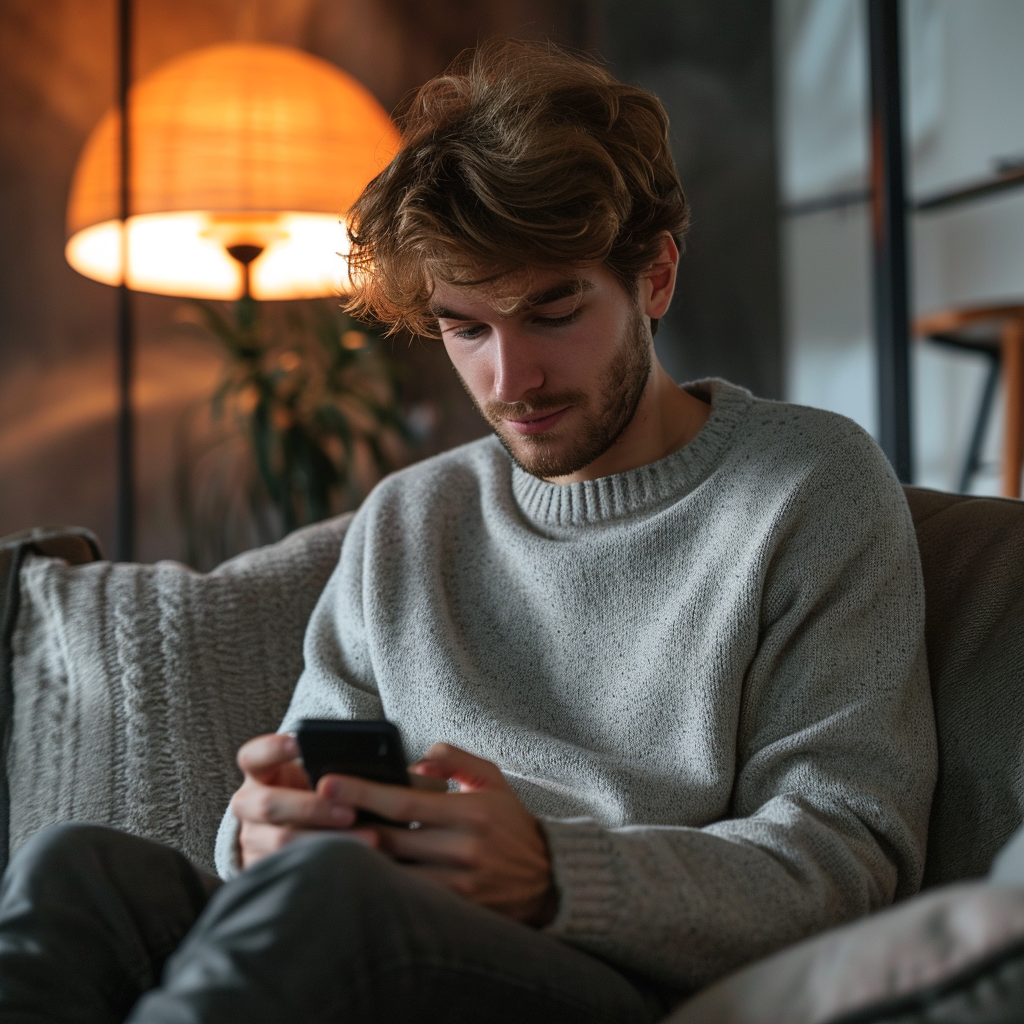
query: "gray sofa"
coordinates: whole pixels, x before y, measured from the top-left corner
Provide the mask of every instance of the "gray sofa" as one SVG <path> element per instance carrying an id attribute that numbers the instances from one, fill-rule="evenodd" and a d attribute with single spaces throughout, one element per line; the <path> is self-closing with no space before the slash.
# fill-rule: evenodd
<path id="1" fill-rule="evenodd" d="M 219 815 L 240 779 L 233 761 L 237 745 L 256 733 L 273 730 L 282 716 L 300 667 L 303 626 L 336 559 L 349 517 L 339 517 L 232 560 L 206 575 L 170 562 L 150 566 L 104 563 L 85 530 L 32 531 L 0 542 L 0 698 L 6 771 L 0 787 L 0 846 L 14 850 L 39 827 L 71 818 L 104 822 L 169 843 L 209 869 Z M 931 821 L 923 894 L 903 904 L 800 944 L 724 980 L 676 1010 L 677 1024 L 711 1021 L 878 1022 L 1024 1020 L 1024 843 L 1019 887 L 980 880 L 1024 819 L 1024 503 L 906 488 L 921 548 L 927 599 L 927 642 L 939 734 L 940 774 Z"/>

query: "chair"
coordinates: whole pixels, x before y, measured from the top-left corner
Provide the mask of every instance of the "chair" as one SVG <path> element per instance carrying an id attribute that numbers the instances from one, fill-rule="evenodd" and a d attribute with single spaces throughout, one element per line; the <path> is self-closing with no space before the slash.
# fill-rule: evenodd
<path id="1" fill-rule="evenodd" d="M 916 335 L 950 347 L 982 353 L 989 360 L 989 370 L 983 389 L 974 428 L 958 486 L 960 492 L 966 492 L 979 466 L 981 449 L 1001 368 L 1006 386 L 1006 407 L 1002 469 L 1002 494 L 1007 497 L 1019 497 L 1021 493 L 1021 475 L 1024 458 L 1024 305 L 1004 305 L 1000 306 L 967 307 L 943 311 L 919 319 L 915 325 Z"/>

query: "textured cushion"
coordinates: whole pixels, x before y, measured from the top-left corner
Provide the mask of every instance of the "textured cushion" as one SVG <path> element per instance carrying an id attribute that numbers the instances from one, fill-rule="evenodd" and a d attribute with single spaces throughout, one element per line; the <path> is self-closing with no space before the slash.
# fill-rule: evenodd
<path id="1" fill-rule="evenodd" d="M 1024 502 L 992 498 L 974 498 L 907 487 L 907 495 L 918 535 L 926 588 L 927 648 L 937 720 L 940 772 L 931 816 L 924 886 L 986 874 L 994 856 L 1024 819 Z"/>
<path id="2" fill-rule="evenodd" d="M 62 559 L 74 565 L 87 563 L 101 558 L 98 540 L 85 528 L 60 526 L 25 530 L 0 539 L 0 869 L 6 868 L 8 848 L 7 841 L 10 831 L 10 792 L 6 767 L 6 757 L 13 727 L 13 704 L 14 692 L 12 643 L 21 602 L 20 572 L 25 559 L 34 553 Z"/>
<path id="3" fill-rule="evenodd" d="M 238 746 L 249 737 L 278 727 L 302 667 L 302 642 L 309 614 L 335 565 L 350 515 L 299 530 L 279 543 L 245 553 L 204 575 L 171 561 L 148 565 L 103 562 L 74 566 L 57 558 L 28 555 L 19 570 L 20 600 L 11 641 L 14 716 L 7 761 L 11 806 L 9 843 L 12 851 L 39 829 L 53 822 L 74 819 L 104 823 L 170 844 L 212 871 L 214 839 L 222 812 L 241 778 L 234 762 Z"/>
<path id="4" fill-rule="evenodd" d="M 667 1018 L 673 1024 L 938 1024 L 1008 1024 L 1024 1020 L 1024 889 L 975 882 L 943 887 L 884 911 L 798 944 L 734 974 L 705 990 Z"/>

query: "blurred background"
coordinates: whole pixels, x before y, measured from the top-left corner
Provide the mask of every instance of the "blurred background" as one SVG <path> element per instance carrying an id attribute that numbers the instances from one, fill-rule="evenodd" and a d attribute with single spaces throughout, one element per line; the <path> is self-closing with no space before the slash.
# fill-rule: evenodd
<path id="1" fill-rule="evenodd" d="M 862 0 L 646 0 L 302 0 L 134 0 L 133 76 L 138 80 L 187 51 L 231 40 L 285 44 L 324 59 L 360 81 L 387 111 L 469 45 L 492 35 L 548 38 L 601 55 L 617 75 L 656 91 L 669 111 L 675 157 L 694 212 L 676 300 L 656 340 L 663 362 L 677 380 L 722 375 L 766 396 L 837 410 L 876 432 L 877 411 L 869 265 L 867 63 Z M 3 0 L 0 11 L 0 535 L 47 522 L 88 526 L 112 553 L 116 532 L 117 290 L 76 273 L 64 258 L 68 193 L 83 145 L 117 96 L 117 12 L 113 0 Z M 226 447 L 202 480 L 195 477 L 212 396 L 237 370 L 203 310 L 179 298 L 133 293 L 136 330 L 136 559 L 178 558 L 203 568 L 243 547 L 273 538 L 289 526 L 266 492 L 263 516 L 251 477 L 244 510 L 228 509 L 224 491 L 230 457 L 249 458 L 243 447 Z M 1018 0 L 903 0 L 904 108 L 910 194 L 924 195 L 1024 164 L 1024 5 Z M 1024 303 L 1024 188 L 912 217 L 912 302 L 919 313 L 981 303 Z M 480 436 L 485 429 L 455 379 L 438 342 L 364 337 L 337 323 L 338 345 L 371 354 L 397 428 L 331 495 L 330 512 L 352 505 L 385 469 Z M 975 353 L 919 341 L 912 348 L 915 481 L 947 490 L 957 487 L 988 364 Z M 968 486 L 979 493 L 998 493 L 1003 413 L 1001 388 L 984 435 L 981 463 Z M 301 303 L 279 302 L 268 319 L 287 335 L 308 311 Z M 211 541 L 201 534 L 219 514 L 240 522 Z M 275 357 L 286 369 L 293 356 L 289 341 Z M 211 303 L 231 323 L 231 305 Z"/>
<path id="2" fill-rule="evenodd" d="M 791 401 L 836 410 L 856 420 L 877 437 L 876 365 L 871 323 L 870 210 L 863 200 L 823 210 L 812 201 L 818 197 L 862 195 L 868 184 L 868 68 L 864 8 L 857 0 L 777 0 L 775 5 L 776 133 L 779 160 L 781 273 L 783 283 L 785 395 Z M 1024 65 L 1019 44 L 1024 37 L 1024 4 L 1017 0 L 902 0 L 903 106 L 908 197 L 921 199 L 1024 168 Z M 909 218 L 912 311 L 920 316 L 944 310 L 1024 302 L 1024 188 L 1014 188 L 912 214 Z M 943 490 L 957 490 L 989 364 L 979 353 L 918 340 L 911 347 L 911 401 L 915 483 Z M 980 464 L 967 489 L 975 493 L 1000 494 L 1005 388 L 1001 380 L 983 438 Z"/>

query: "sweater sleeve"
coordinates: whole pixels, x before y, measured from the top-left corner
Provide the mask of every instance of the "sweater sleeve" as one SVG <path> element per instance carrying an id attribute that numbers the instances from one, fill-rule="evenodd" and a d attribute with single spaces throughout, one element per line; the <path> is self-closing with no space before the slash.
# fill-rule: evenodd
<path id="1" fill-rule="evenodd" d="M 901 489 L 874 444 L 864 435 L 849 458 L 818 466 L 789 496 L 764 559 L 758 648 L 745 674 L 736 739 L 736 768 L 730 817 L 703 827 L 604 827 L 588 819 L 544 821 L 560 903 L 550 933 L 618 965 L 681 991 L 692 991 L 745 963 L 829 926 L 871 911 L 917 889 L 921 875 L 928 815 L 936 771 L 935 734 L 925 655 L 923 585 L 913 524 Z"/>
<path id="2" fill-rule="evenodd" d="M 375 683 L 362 620 L 363 582 L 362 561 L 366 519 L 357 515 L 345 538 L 340 558 L 311 615 L 304 640 L 304 666 L 279 732 L 291 731 L 302 718 L 360 718 L 373 719 L 385 717 Z M 238 842 L 239 823 L 229 806 L 222 819 L 216 840 L 215 859 L 218 874 L 226 880 L 236 876 L 241 870 Z"/>

